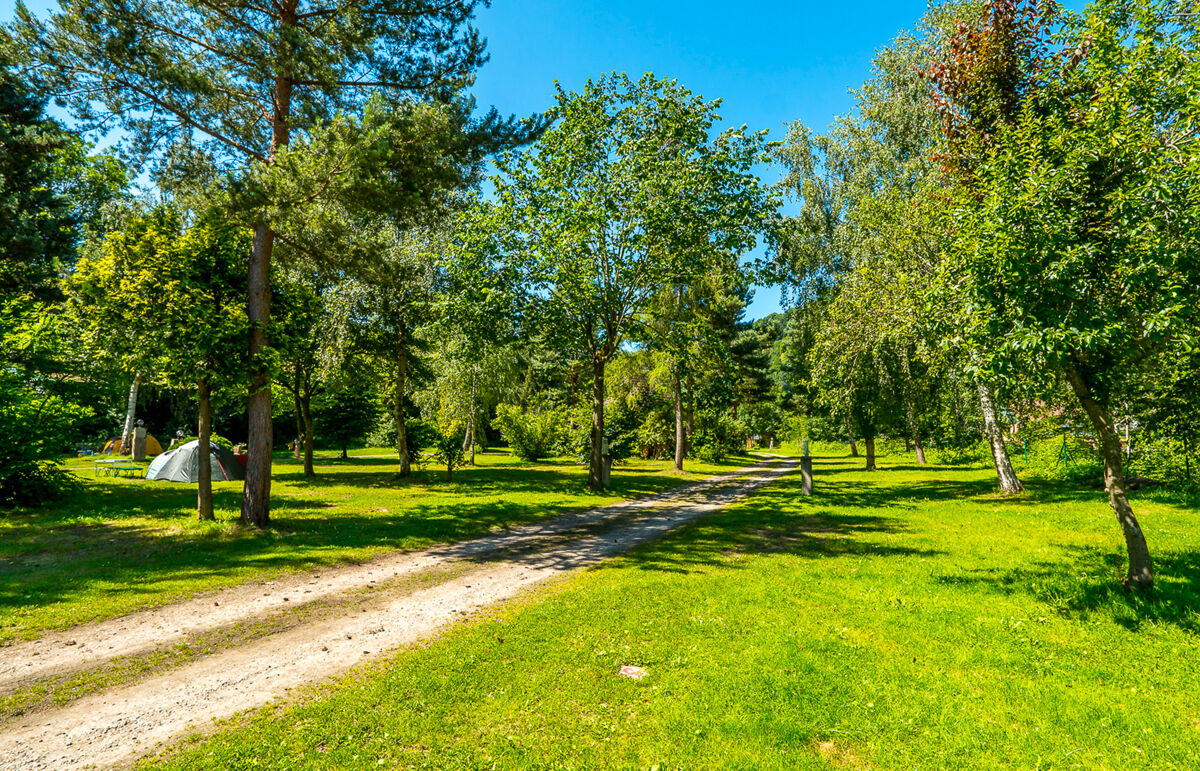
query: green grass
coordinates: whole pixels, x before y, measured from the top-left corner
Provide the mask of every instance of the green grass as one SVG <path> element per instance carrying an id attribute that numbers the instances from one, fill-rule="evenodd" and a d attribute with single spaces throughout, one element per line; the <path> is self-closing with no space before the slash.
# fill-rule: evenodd
<path id="1" fill-rule="evenodd" d="M 1046 482 L 1009 501 L 992 495 L 992 474 L 984 469 L 895 467 L 868 475 L 843 458 L 817 460 L 817 496 L 805 500 L 794 477 L 646 547 L 561 582 L 485 619 L 462 625 L 432 644 L 411 649 L 313 693 L 299 705 L 272 707 L 142 767 L 172 769 L 581 768 L 700 769 L 821 768 L 1195 768 L 1200 765 L 1200 596 L 1197 511 L 1156 498 L 1135 501 L 1159 567 L 1159 587 L 1149 599 L 1127 596 L 1117 586 L 1124 547 L 1101 493 Z M 616 676 L 621 664 L 643 665 L 650 674 L 639 683 Z"/>
<path id="2" fill-rule="evenodd" d="M 275 460 L 272 493 L 272 528 L 262 532 L 238 525 L 241 482 L 214 483 L 217 523 L 202 523 L 195 520 L 195 485 L 92 476 L 92 459 L 72 459 L 66 464 L 78 474 L 83 490 L 66 502 L 49 508 L 9 512 L 0 517 L 0 644 L 178 599 L 200 592 L 317 566 L 362 561 L 389 550 L 456 541 L 525 522 L 664 490 L 690 480 L 747 464 L 746 458 L 722 464 L 689 464 L 686 474 L 674 474 L 668 461 L 635 461 L 615 468 L 612 489 L 602 496 L 585 492 L 586 470 L 564 459 L 525 465 L 503 450 L 478 454 L 479 466 L 456 471 L 452 484 L 436 469 L 417 471 L 409 481 L 397 477 L 395 460 L 383 449 L 357 451 L 350 459 L 319 457 L 316 479 L 306 480 L 295 460 Z"/>

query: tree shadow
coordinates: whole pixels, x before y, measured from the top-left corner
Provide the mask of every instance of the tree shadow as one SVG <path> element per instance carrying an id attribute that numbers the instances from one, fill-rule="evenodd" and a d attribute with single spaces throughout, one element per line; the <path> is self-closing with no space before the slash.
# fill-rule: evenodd
<path id="1" fill-rule="evenodd" d="M 419 471 L 411 496 L 395 483 L 394 462 L 364 463 L 360 458 L 352 464 L 369 470 L 332 473 L 309 481 L 288 469 L 272 496 L 272 526 L 262 531 L 230 524 L 228 516 L 240 510 L 241 483 L 214 484 L 214 505 L 223 521 L 213 526 L 194 523 L 195 485 L 82 479 L 84 489 L 75 498 L 50 508 L 24 511 L 6 519 L 0 554 L 0 612 L 12 619 L 21 609 L 128 594 L 146 596 L 218 583 L 222 577 L 328 565 L 345 561 L 348 552 L 366 556 L 384 549 L 415 548 L 468 539 L 610 502 L 614 493 L 639 498 L 678 487 L 683 480 L 672 474 L 616 470 L 612 492 L 596 496 L 583 490 L 587 472 L 569 463 L 528 466 L 481 466 L 456 471 L 454 483 L 440 481 L 437 471 Z M 354 495 L 357 490 L 395 489 L 388 498 L 371 491 L 365 500 Z M 345 500 L 329 493 L 332 487 L 346 487 Z"/>
<path id="2" fill-rule="evenodd" d="M 837 512 L 828 507 L 843 507 L 846 492 L 811 498 L 802 497 L 800 479 L 792 476 L 756 491 L 750 503 L 721 511 L 687 526 L 670 539 L 634 550 L 622 559 L 645 570 L 687 573 L 715 569 L 739 569 L 736 555 L 785 554 L 810 559 L 871 556 L 889 557 L 934 556 L 941 553 L 935 550 L 878 543 L 868 539 L 871 534 L 908 532 L 908 528 L 895 518 L 881 514 Z"/>
<path id="3" fill-rule="evenodd" d="M 855 480 L 842 481 L 823 478 L 814 472 L 814 500 L 827 502 L 832 506 L 883 510 L 888 509 L 910 509 L 929 502 L 969 499 L 990 494 L 993 486 L 987 480 L 927 480 L 907 482 L 900 486 L 892 485 L 880 485 L 873 481 Z"/>
<path id="4" fill-rule="evenodd" d="M 991 568 L 967 569 L 960 573 L 938 577 L 939 583 L 952 583 L 978 586 L 1003 595 L 1024 594 L 1044 604 L 1055 613 L 1070 617 L 1101 613 L 1111 616 L 1113 621 L 1131 631 L 1138 631 L 1148 624 L 1168 624 L 1192 634 L 1200 634 L 1200 553 L 1192 551 L 1162 553 L 1155 555 L 1156 584 L 1148 594 L 1128 591 L 1121 584 L 1126 565 L 1124 553 L 1072 545 L 1059 545 L 1065 558 L 1057 560 L 1040 560 L 1015 568 Z"/>

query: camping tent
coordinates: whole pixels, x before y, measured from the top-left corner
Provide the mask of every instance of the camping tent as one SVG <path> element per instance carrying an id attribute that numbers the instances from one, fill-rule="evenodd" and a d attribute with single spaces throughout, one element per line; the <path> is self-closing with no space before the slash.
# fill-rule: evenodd
<path id="1" fill-rule="evenodd" d="M 162 453 L 163 449 L 160 443 L 153 435 L 147 434 L 146 439 L 146 451 L 148 455 L 158 455 Z M 106 443 L 101 451 L 104 454 L 115 454 L 120 452 L 122 442 L 120 437 L 113 437 Z"/>
<path id="2" fill-rule="evenodd" d="M 158 456 L 150 465 L 146 473 L 146 479 L 197 483 L 199 474 L 199 440 L 194 440 Z M 245 480 L 245 468 L 232 452 L 214 443 L 210 443 L 211 477 L 213 481 Z"/>

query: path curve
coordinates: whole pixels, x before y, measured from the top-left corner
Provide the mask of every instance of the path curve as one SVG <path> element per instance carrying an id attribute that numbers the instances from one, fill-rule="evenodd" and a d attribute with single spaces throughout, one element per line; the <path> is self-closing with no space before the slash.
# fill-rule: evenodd
<path id="1" fill-rule="evenodd" d="M 574 515 L 463 544 L 406 555 L 409 559 L 433 559 L 435 552 L 457 551 L 459 559 L 492 554 L 479 567 L 443 583 L 377 602 L 353 612 L 298 627 L 202 658 L 177 670 L 15 721 L 0 733 L 0 769 L 70 769 L 93 765 L 103 767 L 130 761 L 183 734 L 244 709 L 255 708 L 285 695 L 289 689 L 329 678 L 371 658 L 430 636 L 472 611 L 511 598 L 534 584 L 585 566 L 658 537 L 684 523 L 732 503 L 794 469 L 793 459 L 752 467 L 646 499 L 618 504 L 627 513 L 649 508 L 644 515 L 599 534 L 583 536 L 539 550 L 513 554 L 499 552 L 498 541 L 512 546 L 572 530 L 614 506 Z M 360 567 L 381 574 L 384 559 Z"/>

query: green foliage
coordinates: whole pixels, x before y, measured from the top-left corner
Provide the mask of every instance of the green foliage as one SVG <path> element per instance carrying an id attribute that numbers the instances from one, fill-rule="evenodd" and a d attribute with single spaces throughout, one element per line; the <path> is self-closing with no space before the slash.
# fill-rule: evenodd
<path id="1" fill-rule="evenodd" d="M 497 242 L 489 246 L 526 293 L 537 312 L 530 315 L 555 344 L 587 361 L 596 394 L 593 425 L 607 436 L 603 387 L 605 367 L 641 320 L 672 287 L 698 285 L 714 272 L 714 266 L 738 261 L 765 230 L 777 207 L 775 196 L 755 175 L 754 166 L 765 159 L 765 133 L 728 128 L 715 136 L 718 102 L 707 102 L 674 81 L 647 74 L 636 80 L 615 72 L 587 82 L 579 94 L 557 88 L 551 126 L 530 151 L 502 156 L 494 182 L 497 204 L 479 208 Z M 590 485 L 595 491 L 601 488 L 600 447 L 590 446 Z M 597 433 L 588 443 L 596 446 L 604 438 Z"/>
<path id="2" fill-rule="evenodd" d="M 429 456 L 442 435 L 438 425 L 433 422 L 409 417 L 405 422 L 406 439 L 408 450 L 412 464 L 419 465 Z M 395 447 L 395 429 L 393 423 L 391 447 Z"/>
<path id="3" fill-rule="evenodd" d="M 441 431 L 434 439 L 430 452 L 432 459 L 440 466 L 446 468 L 446 481 L 452 481 L 453 469 L 465 466 L 467 459 L 463 448 L 464 436 L 464 431 L 453 425 L 448 431 Z"/>
<path id="4" fill-rule="evenodd" d="M 213 432 L 209 439 L 210 443 L 216 444 L 228 450 L 232 451 L 235 445 L 232 441 L 225 437 Z M 180 439 L 175 443 L 177 447 L 180 445 L 199 440 L 199 436 L 186 436 Z M 164 445 L 164 450 L 167 448 Z"/>
<path id="5" fill-rule="evenodd" d="M 84 200 L 92 164 L 82 141 L 42 114 L 43 104 L 10 69 L 0 55 L 0 432 L 9 439 L 0 449 L 0 506 L 35 505 L 51 500 L 71 487 L 50 461 L 69 447 L 94 412 L 72 403 L 79 386 L 69 375 L 74 371 L 76 355 L 64 330 L 59 277 L 74 261 L 81 227 L 95 214 Z M 106 159 L 96 159 L 95 166 L 103 166 Z M 97 191 L 94 202 L 105 198 Z M 109 190 L 98 183 L 96 189 Z"/>
<path id="6" fill-rule="evenodd" d="M 696 418 L 696 428 L 691 438 L 691 450 L 694 457 L 707 462 L 718 462 L 731 455 L 740 455 L 744 453 L 749 432 L 745 425 L 725 412 L 700 411 Z"/>
<path id="7" fill-rule="evenodd" d="M 643 457 L 652 458 L 661 458 L 673 453 L 675 441 L 675 427 L 673 421 L 669 422 L 659 411 L 649 411 L 637 430 L 637 441 Z"/>
<path id="8" fill-rule="evenodd" d="M 436 423 L 418 418 L 408 417 L 405 421 L 405 430 L 406 442 L 411 464 L 415 466 L 421 465 L 440 434 Z M 383 447 L 395 450 L 397 441 L 397 432 L 393 414 L 389 412 L 380 412 L 374 425 L 365 436 L 363 441 L 367 447 Z"/>
<path id="9" fill-rule="evenodd" d="M 73 259 L 75 222 L 69 199 L 59 193 L 56 183 L 61 177 L 59 155 L 74 139 L 54 121 L 43 116 L 43 105 L 25 84 L 17 79 L 0 56 L 0 213 L 0 292 L 7 296 L 26 294 L 46 299 L 57 294 L 57 274 Z"/>
<path id="10" fill-rule="evenodd" d="M 1190 192 L 1200 165 L 1195 143 L 1180 140 L 1183 125 L 1200 115 L 1200 97 L 1194 85 L 1200 77 L 1193 29 L 1175 24 L 1171 3 L 1131 1 L 1097 3 L 1086 15 L 1068 17 L 1056 41 L 1063 49 L 1062 59 L 1040 70 L 1019 111 L 993 132 L 988 150 L 961 185 L 948 212 L 959 238 L 951 262 L 952 277 L 981 322 L 971 334 L 989 346 L 988 368 L 1001 376 L 1029 375 L 1024 363 L 1031 353 L 1051 370 L 1077 371 L 1103 404 L 1167 344 L 1194 347 L 1200 327 L 1197 304 L 1192 300 L 1200 286 L 1200 262 L 1196 253 L 1197 200 Z"/>
<path id="11" fill-rule="evenodd" d="M 108 234 L 98 254 L 81 259 L 68 285 L 82 343 L 97 356 L 112 361 L 127 372 L 144 374 L 147 380 L 173 387 L 192 387 L 203 377 L 217 391 L 244 383 L 248 329 L 244 292 L 245 270 L 250 247 L 250 233 L 214 208 L 201 213 L 186 228 L 179 212 L 165 206 L 127 221 L 125 229 Z"/>
<path id="12" fill-rule="evenodd" d="M 526 412 L 516 405 L 501 404 L 496 407 L 496 415 L 492 424 L 502 435 L 515 455 L 525 461 L 536 462 L 559 453 L 566 434 L 566 417 L 563 410 L 551 408 L 533 412 Z"/>
<path id="13" fill-rule="evenodd" d="M 67 443 L 74 434 L 74 427 L 86 413 L 84 409 L 65 400 L 55 393 L 56 384 L 47 380 L 28 380 L 8 371 L 0 370 L 0 436 L 8 437 L 8 441 L 0 442 L 0 507 L 43 505 L 71 489 L 70 480 L 50 461 L 68 449 Z"/>
<path id="14" fill-rule="evenodd" d="M 344 457 L 349 445 L 363 440 L 377 423 L 379 411 L 376 395 L 371 387 L 359 382 L 331 388 L 318 394 L 313 401 L 312 410 L 315 436 L 341 449 Z"/>

